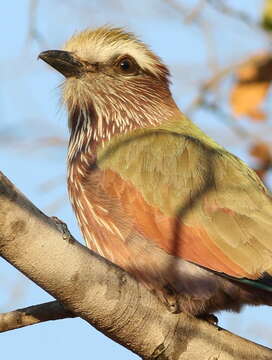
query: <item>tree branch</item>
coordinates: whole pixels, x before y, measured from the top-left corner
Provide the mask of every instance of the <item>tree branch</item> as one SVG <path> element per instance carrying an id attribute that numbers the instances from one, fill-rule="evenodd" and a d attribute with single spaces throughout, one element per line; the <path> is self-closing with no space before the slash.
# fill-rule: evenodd
<path id="1" fill-rule="evenodd" d="M 0 332 L 3 332 L 43 322 L 51 320 L 55 320 L 67 318 L 76 317 L 76 315 L 66 309 L 57 301 L 53 301 L 42 304 L 35 305 L 9 312 L 0 314 Z"/>
<path id="2" fill-rule="evenodd" d="M 252 359 L 268 360 L 272 358 L 272 351 L 267 348 L 255 344 L 205 322 L 182 314 L 172 314 L 145 288 L 139 284 L 124 271 L 92 252 L 76 241 L 70 242 L 63 239 L 54 222 L 39 210 L 16 189 L 4 175 L 0 173 L 0 255 L 62 303 L 68 309 L 76 315 L 87 321 L 109 337 L 133 351 L 145 359 L 196 359 L 200 359 L 241 360 L 248 360 Z"/>

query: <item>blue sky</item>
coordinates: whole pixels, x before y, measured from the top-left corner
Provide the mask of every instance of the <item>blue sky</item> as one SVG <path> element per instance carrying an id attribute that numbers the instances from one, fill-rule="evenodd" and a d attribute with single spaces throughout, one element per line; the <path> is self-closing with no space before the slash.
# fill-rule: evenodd
<path id="1" fill-rule="evenodd" d="M 58 49 L 75 31 L 104 24 L 123 26 L 136 33 L 156 51 L 170 67 L 173 74 L 172 90 L 175 98 L 182 108 L 186 108 L 195 96 L 197 86 L 201 80 L 207 79 L 212 73 L 207 63 L 207 49 L 205 38 L 199 28 L 193 24 L 184 24 L 180 14 L 165 2 L 156 0 L 131 2 L 121 1 L 58 1 L 54 0 L 40 1 L 35 18 L 35 25 L 41 35 L 39 41 L 29 37 L 29 10 L 31 1 L 18 0 L 14 11 L 14 2 L 2 2 L 0 6 L 1 11 L 0 38 L 2 49 L 0 56 L 0 74 L 1 78 L 0 97 L 0 113 L 1 117 L 0 132 L 0 160 L 1 170 L 39 207 L 49 215 L 55 215 L 67 222 L 71 231 L 78 239 L 82 239 L 77 227 L 68 199 L 66 189 L 66 148 L 61 141 L 65 142 L 68 137 L 65 111 L 60 104 L 60 94 L 58 86 L 62 81 L 62 77 L 36 58 L 41 50 Z M 38 325 L 1 334 L 1 354 L 11 359 L 36 359 L 63 358 L 67 360 L 86 355 L 91 358 L 132 359 L 138 357 L 105 337 L 80 319 L 68 319 Z M 219 66 L 223 66 L 241 59 L 267 45 L 266 40 L 253 28 L 238 25 L 237 22 L 227 17 L 217 19 L 217 13 L 209 9 L 203 15 L 203 19 L 212 19 L 213 26 L 221 29 L 212 32 Z M 17 308 L 48 301 L 51 297 L 0 258 L 0 311 L 4 312 Z M 240 315 L 223 313 L 219 317 L 221 326 L 266 345 L 272 345 L 271 338 L 266 329 L 271 329 L 271 309 L 261 308 L 246 308 Z M 219 142 L 246 160 L 250 161 L 247 152 L 248 143 L 233 135 L 233 132 L 211 114 L 203 111 L 198 111 L 193 119 Z M 262 0 L 247 1 L 247 12 L 257 19 L 262 5 Z M 245 1 L 235 0 L 227 2 L 243 9 Z M 251 132 L 259 131 L 254 125 L 247 124 L 247 129 Z M 192 6 L 196 1 L 182 1 Z M 272 129 L 268 123 L 267 132 Z M 52 144 L 54 139 L 62 140 Z M 51 146 L 47 143 L 51 138 Z M 56 186 L 49 186 L 53 182 Z"/>

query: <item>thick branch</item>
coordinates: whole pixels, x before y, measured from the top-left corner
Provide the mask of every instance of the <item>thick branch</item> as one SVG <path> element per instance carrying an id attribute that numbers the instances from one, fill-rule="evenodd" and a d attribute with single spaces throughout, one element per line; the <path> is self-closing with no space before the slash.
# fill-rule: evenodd
<path id="1" fill-rule="evenodd" d="M 98 256 L 76 241 L 72 242 L 63 240 L 62 235 L 57 229 L 55 223 L 43 214 L 20 193 L 15 188 L 4 175 L 0 175 L 0 255 L 12 264 L 58 300 L 67 308 L 75 314 L 79 316 L 116 341 L 130 349 L 145 359 L 201 359 L 240 360 L 258 359 L 267 360 L 272 358 L 272 351 L 243 339 L 200 320 L 181 314 L 171 314 L 166 309 L 149 291 L 140 285 L 122 270 Z"/>
<path id="2" fill-rule="evenodd" d="M 74 317 L 77 316 L 63 307 L 59 302 L 55 301 L 51 301 L 43 304 L 35 305 L 9 312 L 0 314 L 0 332 L 3 332 L 15 329 L 51 320 L 55 320 Z"/>

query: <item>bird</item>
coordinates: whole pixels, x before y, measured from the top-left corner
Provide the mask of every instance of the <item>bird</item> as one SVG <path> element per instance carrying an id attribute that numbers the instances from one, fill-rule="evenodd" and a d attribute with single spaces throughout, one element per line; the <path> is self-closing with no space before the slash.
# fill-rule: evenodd
<path id="1" fill-rule="evenodd" d="M 270 193 L 253 170 L 206 134 L 189 119 L 178 107 L 172 96 L 170 88 L 170 72 L 162 60 L 144 43 L 133 34 L 122 28 L 104 26 L 76 33 L 69 39 L 61 50 L 46 50 L 38 56 L 65 77 L 62 86 L 62 100 L 67 109 L 70 138 L 68 148 L 68 191 L 71 203 L 87 246 L 92 250 L 120 267 L 145 286 L 166 305 L 167 309 L 175 314 L 181 312 L 203 318 L 222 310 L 240 311 L 244 305 L 272 305 L 272 206 Z"/>

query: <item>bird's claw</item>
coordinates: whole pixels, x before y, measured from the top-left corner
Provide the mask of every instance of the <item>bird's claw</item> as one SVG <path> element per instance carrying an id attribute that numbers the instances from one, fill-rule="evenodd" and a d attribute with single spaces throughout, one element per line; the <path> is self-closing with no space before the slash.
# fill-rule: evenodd
<path id="1" fill-rule="evenodd" d="M 218 318 L 213 314 L 202 314 L 198 316 L 196 316 L 200 319 L 204 320 L 213 325 L 217 326 L 218 324 Z"/>
<path id="2" fill-rule="evenodd" d="M 69 230 L 67 225 L 61 220 L 57 217 L 56 216 L 52 216 L 51 218 L 54 222 L 57 228 L 62 234 L 62 236 L 64 240 L 70 242 L 68 243 L 73 243 L 74 241 L 74 239 Z"/>
<path id="3" fill-rule="evenodd" d="M 179 301 L 178 303 L 177 295 L 174 290 L 170 285 L 168 285 L 164 287 L 162 292 L 161 295 L 163 302 L 171 313 L 175 313 L 175 314 L 180 312 Z"/>

